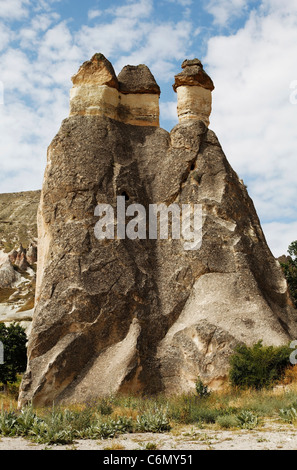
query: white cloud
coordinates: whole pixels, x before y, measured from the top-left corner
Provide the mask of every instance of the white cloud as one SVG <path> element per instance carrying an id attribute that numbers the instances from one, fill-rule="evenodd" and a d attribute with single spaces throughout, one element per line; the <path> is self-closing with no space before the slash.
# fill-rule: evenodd
<path id="1" fill-rule="evenodd" d="M 214 18 L 214 24 L 222 26 L 228 24 L 230 20 L 243 15 L 246 11 L 248 7 L 248 2 L 245 0 L 210 0 L 205 4 L 205 8 Z"/>
<path id="2" fill-rule="evenodd" d="M 136 65 L 140 63 L 144 63 L 150 67 L 152 72 L 158 80 L 166 81 L 173 80 L 173 77 L 176 72 L 176 61 L 180 61 L 184 60 L 188 48 L 191 43 L 191 37 L 192 27 L 190 22 L 186 21 L 181 21 L 175 24 L 170 23 L 156 24 L 153 22 L 147 24 L 147 29 L 144 40 L 139 40 L 139 45 L 137 49 L 132 51 L 128 54 L 122 55 L 120 59 L 115 63 L 118 70 L 127 64 Z"/>
<path id="3" fill-rule="evenodd" d="M 288 254 L 287 252 L 289 244 L 297 239 L 297 222 L 284 223 L 278 222 L 272 222 L 263 224 L 263 230 L 268 244 L 274 256 L 277 257 Z"/>
<path id="4" fill-rule="evenodd" d="M 121 18 L 129 18 L 133 19 L 138 18 L 145 18 L 150 16 L 153 11 L 153 0 L 140 0 L 136 2 L 132 0 L 128 0 L 128 3 L 125 5 L 110 9 L 109 12 L 114 15 Z"/>
<path id="5" fill-rule="evenodd" d="M 172 127 L 176 124 L 178 123 L 177 112 L 177 101 L 168 101 L 170 102 L 166 102 L 160 103 L 160 118 L 163 120 L 169 121 L 172 123 Z"/>
<path id="6" fill-rule="evenodd" d="M 0 18 L 11 20 L 20 20 L 28 16 L 29 12 L 28 8 L 30 3 L 30 0 L 0 0 Z"/>
<path id="7" fill-rule="evenodd" d="M 14 35 L 12 31 L 5 25 L 1 23 L 0 24 L 0 51 L 2 51 L 9 43 L 12 39 Z"/>
<path id="8" fill-rule="evenodd" d="M 88 11 L 88 19 L 91 20 L 99 17 L 100 15 L 101 17 L 102 12 L 100 10 L 96 9 L 93 9 Z"/>

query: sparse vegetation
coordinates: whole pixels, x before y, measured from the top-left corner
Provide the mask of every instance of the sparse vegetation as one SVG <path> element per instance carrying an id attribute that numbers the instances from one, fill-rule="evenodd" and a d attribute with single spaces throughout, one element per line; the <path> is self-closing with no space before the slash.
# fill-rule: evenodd
<path id="1" fill-rule="evenodd" d="M 293 425 L 297 424 L 297 382 L 291 384 L 290 390 L 279 389 L 275 390 L 269 389 L 258 390 L 252 389 L 245 390 L 230 388 L 220 392 L 213 392 L 202 400 L 194 394 L 168 397 L 160 396 L 153 398 L 126 396 L 112 396 L 90 403 L 39 409 L 29 406 L 25 407 L 22 411 L 17 410 L 16 403 L 12 397 L 0 396 L 1 409 L 0 414 L 0 436 L 21 436 L 38 443 L 55 444 L 69 444 L 78 439 L 114 439 L 124 433 L 166 432 L 177 429 L 182 425 L 191 424 L 193 430 L 208 427 L 212 429 L 227 429 L 231 430 L 244 429 L 248 431 L 260 426 L 268 419 Z M 116 449 L 118 444 L 114 441 L 109 448 Z M 104 414 L 107 409 L 110 414 Z"/>
<path id="2" fill-rule="evenodd" d="M 161 433 L 178 430 L 181 426 L 192 425 L 194 434 L 198 432 L 199 440 L 201 436 L 198 430 L 202 428 L 235 430 L 239 429 L 250 430 L 261 427 L 265 420 L 286 423 L 291 426 L 297 425 L 297 368 L 290 365 L 285 374 L 281 373 L 278 379 L 283 378 L 283 384 L 273 389 L 269 380 L 269 387 L 255 386 L 254 378 L 251 382 L 244 381 L 244 387 L 231 384 L 221 391 L 211 391 L 198 379 L 196 385 L 196 390 L 191 394 L 166 397 L 161 395 L 149 397 L 114 395 L 80 404 L 39 409 L 28 406 L 19 411 L 15 401 L 19 382 L 14 386 L 10 383 L 7 395 L 0 395 L 1 410 L 0 415 L 0 436 L 21 436 L 38 443 L 55 444 L 69 444 L 78 439 L 113 439 L 125 433 Z M 252 348 L 239 349 L 245 353 L 237 365 L 246 364 L 245 379 L 249 371 L 255 377 L 255 358 L 264 362 L 268 358 L 267 364 L 276 366 L 283 357 L 283 349 L 263 347 L 260 342 Z M 118 449 L 117 444 L 114 440 L 109 449 Z M 275 379 L 275 371 L 267 377 Z M 249 368 L 246 361 L 250 356 Z M 256 377 L 259 372 L 256 367 Z"/>

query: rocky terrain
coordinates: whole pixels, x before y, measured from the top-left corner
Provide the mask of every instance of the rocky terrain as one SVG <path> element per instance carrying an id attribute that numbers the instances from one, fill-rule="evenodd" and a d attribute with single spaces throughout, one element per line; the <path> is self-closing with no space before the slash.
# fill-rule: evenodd
<path id="1" fill-rule="evenodd" d="M 198 375 L 213 388 L 220 387 L 228 372 L 228 359 L 235 345 L 242 341 L 248 344 L 263 340 L 265 344 L 279 345 L 297 337 L 296 315 L 281 268 L 269 250 L 256 211 L 244 185 L 230 165 L 214 132 L 208 128 L 213 83 L 198 60 L 185 61 L 175 79 L 174 88 L 177 93 L 177 108 L 180 122 L 170 133 L 158 127 L 158 86 L 147 66 L 126 67 L 117 77 L 112 66 L 102 54 L 96 54 L 91 60 L 84 63 L 73 78 L 69 118 L 65 119 L 48 149 L 47 162 L 38 215 L 38 262 L 35 312 L 28 348 L 28 367 L 23 379 L 19 401 L 21 405 L 31 401 L 38 406 L 57 402 L 77 402 L 114 392 L 179 393 L 192 391 Z M 105 229 L 116 230 L 117 236 L 98 237 L 94 229 L 98 224 L 98 205 L 105 204 L 117 215 L 119 199 L 124 202 L 126 224 L 142 207 L 148 215 L 151 204 L 200 206 L 203 215 L 201 222 L 202 244 L 193 239 L 190 250 L 185 230 L 180 237 L 149 237 L 149 227 L 140 234 L 140 219 L 132 219 L 132 237 L 123 236 L 120 214 L 113 219 L 116 225 Z M 173 217 L 168 225 L 173 229 Z"/>
<path id="2" fill-rule="evenodd" d="M 8 324 L 13 321 L 19 321 L 25 328 L 29 334 L 33 313 L 35 290 L 37 254 L 37 209 L 40 198 L 40 191 L 31 191 L 27 192 L 4 194 L 0 194 L 0 322 L 4 322 Z"/>

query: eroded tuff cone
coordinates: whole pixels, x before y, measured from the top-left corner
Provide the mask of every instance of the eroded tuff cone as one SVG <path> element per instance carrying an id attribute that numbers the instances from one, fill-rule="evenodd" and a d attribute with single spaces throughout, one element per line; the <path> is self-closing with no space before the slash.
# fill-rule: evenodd
<path id="1" fill-rule="evenodd" d="M 210 93 L 214 90 L 214 85 L 211 79 L 203 69 L 203 67 L 199 59 L 195 59 L 191 60 L 185 60 L 182 64 L 182 72 L 175 76 L 175 82 L 172 89 L 177 92 L 178 98 L 177 110 L 178 112 L 179 122 L 191 119 L 202 120 L 208 127 L 209 123 L 209 117 L 211 113 L 212 98 Z"/>
<path id="2" fill-rule="evenodd" d="M 81 115 L 99 115 L 104 116 L 129 124 L 143 126 L 159 126 L 159 100 L 160 90 L 153 76 L 147 66 L 143 65 L 135 66 L 125 66 L 117 79 L 112 64 L 101 54 L 95 54 L 91 60 L 84 63 L 80 68 L 78 72 L 72 79 L 73 83 L 73 87 L 70 93 L 70 116 Z"/>
<path id="3" fill-rule="evenodd" d="M 113 393 L 177 393 L 194 391 L 197 375 L 212 388 L 219 386 L 228 375 L 229 359 L 235 345 L 241 342 L 251 345 L 260 340 L 266 345 L 281 345 L 297 338 L 296 311 L 292 306 L 282 269 L 269 250 L 254 207 L 245 187 L 230 165 L 215 135 L 201 120 L 193 119 L 181 122 L 170 133 L 157 127 L 133 126 L 103 116 L 83 115 L 66 118 L 48 150 L 48 158 L 38 215 L 38 262 L 36 300 L 32 329 L 28 346 L 28 366 L 22 382 L 19 400 L 20 406 L 32 402 L 37 406 L 61 402 L 79 402 Z M 185 250 L 185 239 L 159 239 L 122 237 L 99 240 L 94 236 L 98 217 L 93 215 L 98 204 L 109 204 L 117 217 L 117 198 L 125 194 L 127 210 L 133 203 L 141 204 L 149 214 L 150 204 L 202 205 L 203 211 L 202 246 L 198 249 Z"/>

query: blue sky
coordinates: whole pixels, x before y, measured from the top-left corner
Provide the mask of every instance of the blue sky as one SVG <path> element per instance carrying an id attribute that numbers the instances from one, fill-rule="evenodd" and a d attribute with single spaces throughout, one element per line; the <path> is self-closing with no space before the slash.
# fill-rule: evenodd
<path id="1" fill-rule="evenodd" d="M 162 91 L 160 100 L 161 126 L 169 130 L 177 123 L 176 96 L 172 89 L 175 74 L 179 72 L 183 59 L 198 57 L 215 83 L 210 128 L 215 131 L 231 164 L 245 183 L 254 202 L 270 247 L 276 256 L 286 252 L 289 243 L 297 238 L 297 103 L 297 13 L 297 0 L 207 0 L 122 0 L 118 1 L 94 0 L 0 0 L 0 192 L 12 192 L 41 188 L 46 159 L 47 147 L 59 128 L 61 121 L 69 114 L 69 92 L 72 84 L 71 79 L 81 64 L 96 52 L 101 52 L 111 61 L 118 74 L 124 65 L 144 63 L 150 67 Z"/>

